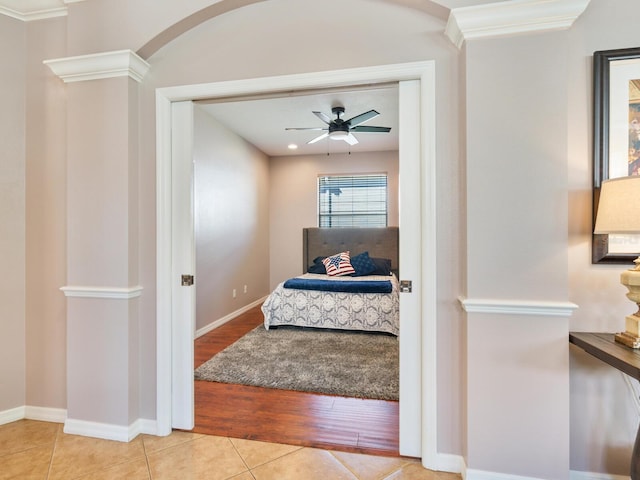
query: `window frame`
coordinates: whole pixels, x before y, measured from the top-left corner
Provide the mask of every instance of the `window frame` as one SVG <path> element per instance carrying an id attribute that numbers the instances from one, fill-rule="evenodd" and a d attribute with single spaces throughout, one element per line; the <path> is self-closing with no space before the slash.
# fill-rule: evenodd
<path id="1" fill-rule="evenodd" d="M 369 172 L 365 173 L 359 173 L 319 174 L 316 181 L 317 189 L 317 224 L 319 228 L 366 228 L 387 227 L 389 223 L 389 177 L 388 172 Z M 384 181 L 384 211 L 369 209 L 360 213 L 354 206 L 353 195 L 350 202 L 343 202 L 343 205 L 350 204 L 351 206 L 350 213 L 343 213 L 323 212 L 323 188 L 329 188 L 322 184 L 323 179 L 329 178 L 334 179 L 336 183 L 344 182 L 365 181 L 366 177 L 372 177 L 371 186 L 364 185 L 360 188 L 374 188 L 375 178 L 379 182 Z M 384 217 L 384 222 L 377 222 L 369 223 L 369 220 L 374 217 Z M 355 217 L 367 218 L 367 221 L 354 222 Z M 334 225 L 333 219 L 338 219 L 342 218 L 338 225 Z M 328 218 L 330 221 L 322 221 Z M 345 218 L 351 220 L 345 222 Z M 382 200 L 377 200 L 378 204 Z"/>

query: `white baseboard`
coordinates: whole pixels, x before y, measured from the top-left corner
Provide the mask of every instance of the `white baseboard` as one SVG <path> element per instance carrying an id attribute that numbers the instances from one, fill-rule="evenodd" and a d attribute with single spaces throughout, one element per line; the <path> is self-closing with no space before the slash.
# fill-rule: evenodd
<path id="1" fill-rule="evenodd" d="M 630 480 L 630 476 L 600 473 L 577 471 L 570 471 L 570 480 Z"/>
<path id="2" fill-rule="evenodd" d="M 2 411 L 0 411 L 0 425 L 2 425 L 23 419 L 25 418 L 25 406 L 20 406 L 22 407 L 18 407 Z"/>
<path id="3" fill-rule="evenodd" d="M 139 419 L 128 426 L 122 426 L 77 420 L 67 418 L 67 413 L 65 409 L 28 406 L 22 406 L 0 412 L 0 425 L 6 424 L 25 419 L 58 423 L 64 423 L 64 433 L 128 442 L 140 434 L 158 435 L 157 420 Z"/>
<path id="4" fill-rule="evenodd" d="M 265 296 L 240 309 L 237 310 L 199 329 L 195 333 L 195 338 L 198 338 L 215 329 L 221 326 L 242 314 L 248 311 L 264 302 L 267 297 Z"/>
<path id="5" fill-rule="evenodd" d="M 20 420 L 25 419 L 58 423 L 64 423 L 66 416 L 66 410 L 64 409 L 42 407 L 30 406 L 22 406 L 0 412 L 0 425 L 2 425 Z"/>
<path id="6" fill-rule="evenodd" d="M 462 477 L 465 480 L 543 480 L 538 478 L 484 471 L 463 468 Z M 611 474 L 576 471 L 571 470 L 569 478 L 571 480 L 630 480 L 629 476 Z M 461 456 L 462 464 L 464 468 L 464 461 Z M 447 470 L 443 469 L 443 471 L 451 471 Z"/>
<path id="7" fill-rule="evenodd" d="M 459 455 L 448 454 L 438 453 L 436 456 L 436 465 L 429 469 L 445 472 L 461 474 L 465 469 L 465 462 L 463 457 Z"/>
<path id="8" fill-rule="evenodd" d="M 437 458 L 438 464 L 437 470 L 461 474 L 463 480 L 543 480 L 536 478 L 523 476 L 471 469 L 467 468 L 466 462 L 463 456 L 448 454 L 438 454 Z"/>
<path id="9" fill-rule="evenodd" d="M 59 423 L 64 423 L 66 419 L 67 414 L 66 409 L 52 408 L 41 407 L 31 406 L 25 406 L 25 417 L 26 419 L 50 422 Z"/>
<path id="10" fill-rule="evenodd" d="M 130 428 L 130 433 L 134 434 L 132 438 L 140 434 L 145 434 L 157 436 L 158 435 L 157 422 L 156 420 L 146 419 L 138 419 Z"/>
<path id="11" fill-rule="evenodd" d="M 129 426 L 124 426 L 94 422 L 71 419 L 66 419 L 64 427 L 64 433 L 104 439 L 125 442 L 129 442 L 142 433 L 147 434 L 156 435 L 157 429 L 157 425 L 155 420 L 138 419 Z"/>
<path id="12" fill-rule="evenodd" d="M 463 474 L 463 479 L 468 480 L 544 480 L 540 478 L 523 476 L 511 474 L 507 474 L 494 472 L 471 469 L 467 469 Z"/>

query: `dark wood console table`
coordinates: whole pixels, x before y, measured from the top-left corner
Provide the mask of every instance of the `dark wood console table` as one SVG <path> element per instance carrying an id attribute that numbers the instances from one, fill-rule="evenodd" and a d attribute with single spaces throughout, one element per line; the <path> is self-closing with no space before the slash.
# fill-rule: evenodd
<path id="1" fill-rule="evenodd" d="M 570 332 L 569 337 L 570 343 L 574 344 L 593 356 L 634 378 L 640 381 L 640 349 L 633 349 L 614 341 L 614 334 L 610 333 Z M 639 428 L 632 455 L 631 464 L 631 480 L 640 480 L 640 428 Z"/>

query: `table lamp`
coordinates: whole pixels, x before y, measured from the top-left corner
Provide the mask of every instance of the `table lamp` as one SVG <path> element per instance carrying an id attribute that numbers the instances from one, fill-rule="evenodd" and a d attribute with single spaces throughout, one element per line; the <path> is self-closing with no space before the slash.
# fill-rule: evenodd
<path id="1" fill-rule="evenodd" d="M 640 176 L 629 176 L 620 178 L 606 180 L 601 184 L 594 234 L 640 234 Z M 622 272 L 620 279 L 621 283 L 627 287 L 628 291 L 626 296 L 638 306 L 636 313 L 625 317 L 625 332 L 615 334 L 615 340 L 633 348 L 640 348 L 640 255 L 635 261 L 636 267 Z"/>

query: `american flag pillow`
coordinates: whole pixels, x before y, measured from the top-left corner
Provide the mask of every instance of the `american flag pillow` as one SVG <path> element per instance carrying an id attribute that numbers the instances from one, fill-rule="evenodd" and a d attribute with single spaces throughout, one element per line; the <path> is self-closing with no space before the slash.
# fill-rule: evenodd
<path id="1" fill-rule="evenodd" d="M 326 269 L 327 275 L 334 276 L 340 276 L 353 274 L 355 270 L 350 262 L 350 251 L 346 251 L 327 257 L 322 261 Z"/>

